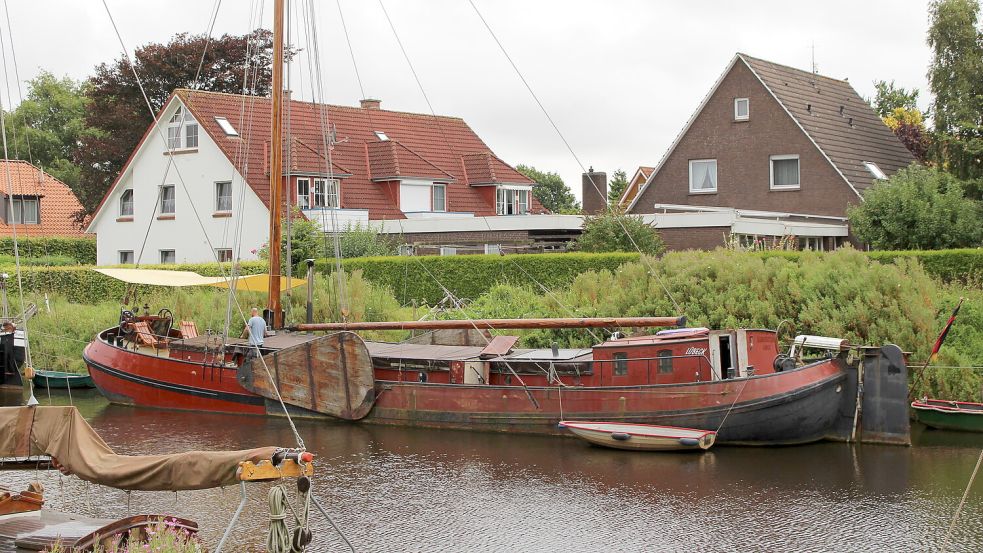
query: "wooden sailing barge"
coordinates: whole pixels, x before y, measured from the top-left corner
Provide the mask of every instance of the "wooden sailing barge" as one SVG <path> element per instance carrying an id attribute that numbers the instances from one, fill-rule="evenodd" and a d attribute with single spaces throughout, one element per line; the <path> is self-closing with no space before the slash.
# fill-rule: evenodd
<path id="1" fill-rule="evenodd" d="M 113 402 L 133 405 L 259 415 L 282 413 L 279 396 L 298 413 L 390 424 L 555 434 L 561 418 L 669 425 L 717 431 L 720 442 L 762 444 L 800 443 L 831 437 L 907 443 L 906 367 L 896 346 L 847 352 L 838 348 L 823 357 L 804 362 L 781 356 L 775 332 L 755 329 L 690 330 L 600 342 L 590 348 L 570 350 L 515 349 L 515 337 L 457 340 L 438 339 L 428 344 L 364 342 L 352 331 L 383 328 L 473 331 L 555 327 L 633 328 L 683 326 L 683 318 L 496 320 L 299 325 L 284 333 L 280 297 L 280 224 L 283 202 L 282 129 L 283 1 L 275 5 L 270 161 L 270 247 L 267 321 L 279 334 L 266 339 L 258 358 L 251 359 L 248 341 L 195 335 L 190 324 L 176 330 L 167 316 L 125 313 L 118 326 L 100 332 L 83 353 L 96 387 Z M 326 331 L 334 333 L 316 337 L 304 331 Z M 900 398 L 900 413 L 894 407 L 894 397 Z"/>

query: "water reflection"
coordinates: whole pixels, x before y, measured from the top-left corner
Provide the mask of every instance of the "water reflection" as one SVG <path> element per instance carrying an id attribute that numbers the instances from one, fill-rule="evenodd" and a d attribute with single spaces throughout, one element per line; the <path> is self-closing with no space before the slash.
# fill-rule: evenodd
<path id="1" fill-rule="evenodd" d="M 828 443 L 786 448 L 715 448 L 703 454 L 643 454 L 594 448 L 573 439 L 413 429 L 315 421 L 296 421 L 309 449 L 319 455 L 314 489 L 359 551 L 912 551 L 938 548 L 983 443 L 983 435 L 930 431 L 915 433 L 915 447 L 861 446 Z M 150 453 L 295 444 L 287 422 L 283 419 L 183 413 L 110 406 L 94 394 L 73 394 L 74 402 L 109 444 L 122 453 Z M 199 520 L 205 537 L 214 544 L 238 502 L 238 491 L 127 494 L 46 473 L 39 476 L 49 489 L 50 506 L 105 516 L 122 516 L 129 512 L 165 511 Z M 267 521 L 266 485 L 251 486 L 247 510 L 234 538 L 239 551 L 261 550 Z M 977 481 L 949 550 L 983 551 L 983 483 Z M 315 519 L 315 551 L 344 551 L 344 546 L 320 518 Z M 20 486 L 32 473 L 1 473 L 0 482 Z M 20 398 L 7 395 L 3 400 L 15 405 Z"/>

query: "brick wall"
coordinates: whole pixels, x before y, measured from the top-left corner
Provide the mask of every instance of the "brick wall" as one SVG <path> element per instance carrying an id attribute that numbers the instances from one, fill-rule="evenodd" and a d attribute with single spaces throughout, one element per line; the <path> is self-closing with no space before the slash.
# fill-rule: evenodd
<path id="1" fill-rule="evenodd" d="M 718 206 L 770 211 L 845 216 L 847 204 L 860 202 L 856 195 L 804 133 L 744 63 L 738 60 L 676 146 L 633 208 L 633 213 L 651 213 L 655 203 Z M 800 190 L 770 190 L 770 155 L 798 154 L 800 164 Z M 694 194 L 689 192 L 689 159 L 717 159 L 717 192 Z M 739 122 L 734 120 L 734 98 L 749 98 L 749 120 Z"/>
<path id="2" fill-rule="evenodd" d="M 424 233 L 403 234 L 403 241 L 408 244 L 466 245 L 471 244 L 513 244 L 530 242 L 529 231 L 475 231 L 469 232 Z"/>
<path id="3" fill-rule="evenodd" d="M 702 227 L 698 228 L 676 228 L 658 229 L 664 241 L 668 250 L 673 251 L 692 249 L 711 250 L 724 245 L 726 236 L 730 234 L 730 227 Z"/>

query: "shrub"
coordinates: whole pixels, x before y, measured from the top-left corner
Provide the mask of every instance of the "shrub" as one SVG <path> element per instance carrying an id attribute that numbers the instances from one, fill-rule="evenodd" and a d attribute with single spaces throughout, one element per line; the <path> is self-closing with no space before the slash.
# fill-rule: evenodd
<path id="1" fill-rule="evenodd" d="M 938 249 L 977 246 L 983 244 L 983 210 L 979 202 L 964 197 L 962 182 L 950 175 L 936 169 L 914 164 L 898 172 L 886 181 L 879 181 L 864 193 L 864 203 L 849 209 L 848 213 L 853 230 L 858 239 L 878 249 Z"/>
<path id="2" fill-rule="evenodd" d="M 18 248 L 21 258 L 30 257 L 63 256 L 73 259 L 79 264 L 96 264 L 96 242 L 95 238 L 43 237 L 18 237 Z M 11 236 L 0 237 L 0 255 L 13 255 L 13 240 Z"/>
<path id="3" fill-rule="evenodd" d="M 596 216 L 587 215 L 584 219 L 582 236 L 575 242 L 575 248 L 580 251 L 587 252 L 639 252 L 651 255 L 659 255 L 665 251 L 665 246 L 661 237 L 653 227 L 645 223 L 641 216 L 629 215 L 614 209 Z"/>
<path id="4" fill-rule="evenodd" d="M 392 237 L 381 234 L 378 229 L 371 226 L 362 227 L 360 223 L 346 227 L 345 231 L 339 234 L 339 245 L 341 257 L 346 258 L 389 256 L 396 254 L 396 243 Z M 325 253 L 334 255 L 333 240 L 329 235 Z"/>
<path id="5" fill-rule="evenodd" d="M 445 287 L 458 298 L 474 299 L 492 288 L 496 283 L 505 282 L 532 285 L 540 292 L 537 282 L 551 290 L 568 285 L 578 274 L 591 269 L 614 269 L 626 262 L 638 259 L 638 254 L 622 253 L 569 253 L 551 254 L 440 256 L 411 256 L 346 259 L 341 262 L 346 271 L 362 270 L 365 279 L 374 284 L 389 288 L 404 306 L 415 300 L 434 305 L 447 295 L 440 285 Z M 322 258 L 315 263 L 317 271 L 323 273 L 335 271 L 335 260 Z"/>

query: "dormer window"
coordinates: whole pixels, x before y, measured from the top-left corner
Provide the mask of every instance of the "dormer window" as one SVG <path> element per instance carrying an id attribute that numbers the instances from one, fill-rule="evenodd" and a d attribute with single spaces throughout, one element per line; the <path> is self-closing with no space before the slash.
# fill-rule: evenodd
<path id="1" fill-rule="evenodd" d="M 529 202 L 529 189 L 518 189 L 498 187 L 496 197 L 496 211 L 498 215 L 523 215 L 528 212 Z"/>
<path id="2" fill-rule="evenodd" d="M 11 198 L 10 203 L 11 211 L 7 219 L 9 224 L 17 224 L 34 225 L 39 224 L 40 217 L 39 210 L 39 198 L 35 196 L 23 196 Z"/>
<path id="3" fill-rule="evenodd" d="M 326 208 L 340 208 L 340 182 L 336 179 L 319 179 L 299 178 L 297 181 L 297 206 L 301 209 Z"/>
<path id="4" fill-rule="evenodd" d="M 749 98 L 736 98 L 734 101 L 734 121 L 747 121 L 749 118 Z"/>
<path id="5" fill-rule="evenodd" d="M 168 125 L 168 150 L 193 149 L 198 147 L 198 125 L 190 113 L 180 105 L 170 119 Z"/>

